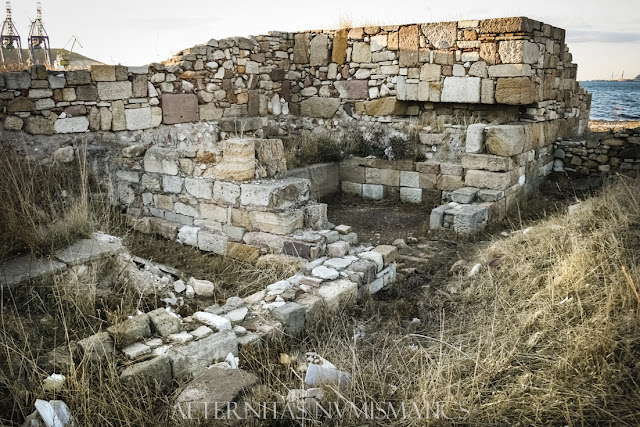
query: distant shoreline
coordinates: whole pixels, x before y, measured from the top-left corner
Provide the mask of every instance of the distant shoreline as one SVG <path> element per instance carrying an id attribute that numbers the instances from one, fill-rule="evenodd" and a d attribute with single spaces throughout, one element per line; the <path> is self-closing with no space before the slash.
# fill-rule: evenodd
<path id="1" fill-rule="evenodd" d="M 631 129 L 635 128 L 640 127 L 640 121 L 635 120 L 623 121 L 590 120 L 589 123 L 589 128 L 592 132 L 596 132 L 619 131 L 625 129 Z"/>

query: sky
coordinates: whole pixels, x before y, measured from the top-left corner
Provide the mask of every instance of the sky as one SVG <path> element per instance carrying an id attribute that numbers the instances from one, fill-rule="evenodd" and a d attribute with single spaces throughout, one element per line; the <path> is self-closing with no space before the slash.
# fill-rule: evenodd
<path id="1" fill-rule="evenodd" d="M 227 37 L 265 34 L 269 31 L 290 31 L 326 28 L 338 28 L 341 22 L 350 22 L 357 26 L 367 23 L 385 25 L 518 16 L 526 16 L 567 30 L 567 43 L 578 67 L 578 80 L 618 78 L 623 71 L 626 79 L 640 75 L 640 27 L 636 24 L 640 13 L 640 2 L 636 0 L 543 0 L 522 2 L 510 0 L 485 1 L 465 0 L 433 2 L 422 0 L 404 0 L 397 2 L 386 0 L 323 0 L 316 2 L 301 0 L 267 1 L 245 0 L 241 2 L 213 0 L 185 0 L 181 2 L 161 0 L 41 0 L 44 24 L 50 38 L 52 47 L 70 49 L 74 35 L 82 47 L 76 45 L 73 51 L 108 64 L 139 65 L 166 60 L 179 50 L 206 42 L 212 38 L 219 39 Z M 30 24 L 36 16 L 36 0 L 12 0 L 13 19 L 25 48 Z M 4 10 L 0 14 L 4 20 Z"/>

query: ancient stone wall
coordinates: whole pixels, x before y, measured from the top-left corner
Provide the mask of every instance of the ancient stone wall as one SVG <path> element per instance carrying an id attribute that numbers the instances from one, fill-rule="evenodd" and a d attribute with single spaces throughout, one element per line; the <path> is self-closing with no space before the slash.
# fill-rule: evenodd
<path id="1" fill-rule="evenodd" d="M 153 206 L 141 197 L 151 189 L 193 198 L 186 186 L 187 179 L 209 179 L 214 186 L 219 178 L 205 175 L 220 168 L 229 135 L 294 138 L 302 131 L 330 130 L 340 135 L 353 124 L 371 142 L 388 148 L 388 138 L 417 134 L 419 158 L 429 161 L 373 165 L 366 159 L 347 159 L 341 168 L 343 191 L 374 198 L 397 193 L 406 201 L 422 202 L 431 191 L 449 203 L 454 192 L 497 191 L 495 217 L 500 218 L 508 207 L 531 192 L 551 169 L 554 141 L 579 136 L 587 122 L 591 96 L 576 83 L 576 67 L 564 41 L 564 30 L 526 18 L 502 18 L 498 19 L 286 33 L 274 32 L 263 36 L 217 40 L 182 51 L 167 62 L 138 67 L 94 66 L 89 70 L 51 72 L 38 65 L 26 71 L 0 75 L 0 107 L 4 116 L 3 141 L 20 142 L 27 153 L 39 156 L 60 146 L 89 142 L 90 153 L 100 152 L 105 161 L 95 162 L 112 177 L 119 199 L 131 209 L 158 209 L 160 193 L 153 193 Z M 144 144 L 153 146 L 148 152 L 160 155 L 158 170 L 146 170 L 153 162 L 145 160 L 134 169 L 123 169 L 120 148 Z M 327 195 L 338 183 L 331 182 L 313 191 Z M 185 202 L 173 200 L 171 215 L 179 215 Z M 179 174 L 182 185 L 178 193 L 167 190 Z M 167 173 L 163 164 L 176 164 L 176 173 Z M 254 168 L 252 178 L 260 179 L 262 171 Z M 236 185 L 237 176 L 222 181 Z M 314 181 L 312 169 L 302 172 Z M 485 202 L 464 196 L 468 203 Z M 183 164 L 192 164 L 193 170 L 184 169 Z M 383 131 L 369 132 L 374 125 Z"/>

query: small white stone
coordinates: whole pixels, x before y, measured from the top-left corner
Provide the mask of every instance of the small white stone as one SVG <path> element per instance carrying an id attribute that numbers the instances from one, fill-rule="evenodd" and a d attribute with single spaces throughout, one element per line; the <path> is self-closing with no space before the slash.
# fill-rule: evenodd
<path id="1" fill-rule="evenodd" d="M 179 344 L 183 344 L 191 341 L 194 339 L 193 335 L 192 335 L 187 332 L 183 331 L 175 334 L 170 334 L 167 338 L 172 342 Z"/>
<path id="2" fill-rule="evenodd" d="M 186 287 L 184 281 L 180 280 L 178 280 L 173 283 L 174 291 L 177 293 L 181 293 L 185 291 L 186 289 Z"/>
<path id="3" fill-rule="evenodd" d="M 151 352 L 151 348 L 145 344 L 140 342 L 136 342 L 122 349 L 122 352 L 130 359 L 134 359 L 142 355 L 147 354 Z"/>
<path id="4" fill-rule="evenodd" d="M 225 330 L 232 330 L 231 322 L 226 318 L 215 314 L 204 312 L 197 312 L 192 316 L 200 322 L 213 327 L 220 331 Z"/>
<path id="5" fill-rule="evenodd" d="M 338 278 L 339 277 L 339 273 L 337 270 L 323 266 L 315 267 L 312 271 L 312 275 L 316 277 L 320 278 L 324 280 L 333 280 Z"/>

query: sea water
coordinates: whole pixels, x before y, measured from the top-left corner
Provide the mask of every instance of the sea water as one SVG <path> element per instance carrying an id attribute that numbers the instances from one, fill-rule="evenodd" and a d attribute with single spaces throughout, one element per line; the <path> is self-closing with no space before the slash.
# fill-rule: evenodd
<path id="1" fill-rule="evenodd" d="M 591 120 L 624 121 L 629 120 L 640 120 L 640 81 L 584 81 L 579 84 L 593 95 L 592 99 L 590 117 Z"/>

